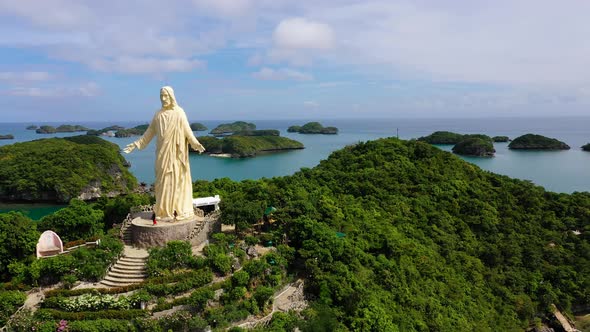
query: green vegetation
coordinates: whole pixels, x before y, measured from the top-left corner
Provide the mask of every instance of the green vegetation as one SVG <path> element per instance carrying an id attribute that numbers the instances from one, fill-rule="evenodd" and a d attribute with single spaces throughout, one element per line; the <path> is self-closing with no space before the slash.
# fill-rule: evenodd
<path id="1" fill-rule="evenodd" d="M 115 137 L 120 137 L 118 138 L 125 137 L 136 136 L 143 135 L 149 126 L 149 124 L 145 124 L 143 125 L 139 125 L 132 128 L 119 130 L 115 133 Z"/>
<path id="2" fill-rule="evenodd" d="M 28 130 L 36 130 L 38 127 L 35 125 L 30 125 L 25 128 Z"/>
<path id="3" fill-rule="evenodd" d="M 46 306 L 27 319 L 18 320 L 25 330 L 55 330 L 62 318 L 71 330 L 106 331 L 199 331 L 208 326 L 215 330 L 225 330 L 233 323 L 252 315 L 265 316 L 270 313 L 273 296 L 293 276 L 305 278 L 305 289 L 311 305 L 301 313 L 275 313 L 267 326 L 255 330 L 347 331 L 523 331 L 546 318 L 553 303 L 568 314 L 578 307 L 588 307 L 590 297 L 590 193 L 560 194 L 549 192 L 531 183 L 484 171 L 452 154 L 418 141 L 405 141 L 389 138 L 354 145 L 335 152 L 313 169 L 303 169 L 292 176 L 234 182 L 228 179 L 195 182 L 194 191 L 197 196 L 222 195 L 223 223 L 236 224 L 237 236 L 216 233 L 203 251 L 204 257 L 194 257 L 187 242 L 176 241 L 151 251 L 148 266 L 151 276 L 143 284 L 112 290 L 57 290 L 47 294 Z M 31 262 L 21 259 L 7 267 L 15 285 L 20 280 L 46 285 L 74 274 L 77 279 L 90 279 L 119 253 L 120 241 L 105 237 L 103 246 Z M 149 311 L 135 309 L 115 310 L 111 308 L 134 308 L 139 301 L 147 302 L 155 312 L 181 305 L 186 309 L 160 319 L 145 318 Z M 276 247 L 262 257 L 249 259 L 245 252 L 246 243 L 272 243 Z M 272 224 L 262 233 L 253 231 L 268 206 L 275 207 Z M 135 290 L 135 294 L 122 294 L 120 301 L 103 295 Z M 88 206 L 101 211 L 112 204 L 107 201 Z M 92 216 L 79 202 L 71 203 L 83 215 Z M 29 224 L 20 233 L 36 231 Z"/>
<path id="4" fill-rule="evenodd" d="M 197 138 L 205 148 L 207 153 L 214 154 L 229 154 L 234 158 L 252 157 L 263 152 L 273 152 L 278 151 L 304 148 L 303 144 L 297 141 L 288 138 L 277 136 L 243 136 L 234 135 L 220 138 L 206 136 Z"/>
<path id="5" fill-rule="evenodd" d="M 0 147 L 0 160 L 2 164 L 0 171 L 0 199 L 7 200 L 68 202 L 72 198 L 89 196 L 90 197 L 108 193 L 127 193 L 137 185 L 137 181 L 124 165 L 125 160 L 121 155 L 117 145 L 96 137 L 84 135 L 65 138 L 52 138 L 20 143 Z"/>
<path id="6" fill-rule="evenodd" d="M 338 128 L 334 127 L 323 127 L 323 125 L 318 122 L 309 122 L 301 126 L 296 126 L 298 125 L 291 126 L 286 130 L 289 132 L 297 132 L 303 134 L 338 134 Z"/>
<path id="7" fill-rule="evenodd" d="M 193 131 L 205 131 L 209 129 L 204 125 L 201 123 L 191 123 L 190 126 Z"/>
<path id="8" fill-rule="evenodd" d="M 22 260 L 35 253 L 36 243 L 40 235 L 34 222 L 20 213 L 12 212 L 0 214 L 0 280 L 9 280 L 9 264 L 13 262 Z"/>
<path id="9" fill-rule="evenodd" d="M 25 293 L 17 291 L 0 291 L 0 326 L 4 326 L 11 315 L 20 307 L 24 304 L 26 297 Z"/>
<path id="10" fill-rule="evenodd" d="M 43 125 L 36 129 L 36 133 L 41 134 L 51 134 L 61 132 L 78 132 L 87 131 L 90 129 L 83 126 L 77 125 L 61 125 L 56 128 L 52 126 L 47 125 Z M 31 127 L 30 125 L 27 129 Z"/>
<path id="11" fill-rule="evenodd" d="M 568 145 L 556 139 L 534 134 L 525 134 L 514 139 L 508 146 L 511 149 L 543 150 L 567 150 L 571 148 Z"/>
<path id="12" fill-rule="evenodd" d="M 12 134 L 9 134 L 5 135 L 0 135 L 0 139 L 14 139 L 14 136 Z"/>
<path id="13" fill-rule="evenodd" d="M 232 134 L 232 135 L 237 136 L 280 136 L 280 132 L 277 130 L 272 129 L 268 129 L 266 130 L 261 130 L 241 131 L 237 131 Z"/>
<path id="14" fill-rule="evenodd" d="M 42 218 L 38 225 L 39 231 L 51 230 L 57 233 L 64 242 L 74 241 L 80 239 L 88 239 L 102 231 L 104 224 L 102 223 L 104 215 L 103 211 L 95 209 L 81 200 L 73 199 L 68 206 Z"/>
<path id="15" fill-rule="evenodd" d="M 421 137 L 416 140 L 423 141 L 432 144 L 456 144 L 464 138 L 465 135 L 446 131 L 437 131 L 427 136 Z"/>
<path id="16" fill-rule="evenodd" d="M 493 142 L 509 142 L 510 140 L 508 136 L 496 136 L 492 137 Z"/>
<path id="17" fill-rule="evenodd" d="M 551 303 L 566 311 L 590 304 L 590 193 L 559 194 L 548 192 L 530 183 L 483 171 L 453 155 L 417 141 L 406 142 L 390 138 L 359 144 L 336 152 L 313 169 L 304 169 L 293 176 L 236 183 L 225 179 L 195 183 L 196 195 L 219 194 L 223 196 L 222 208 L 224 221 L 257 223 L 265 206 L 277 207 L 270 235 L 274 243 L 281 243 L 283 233 L 287 234 L 289 248 L 295 250 L 294 259 L 287 259 L 290 267 L 297 274 L 307 276 L 306 289 L 315 300 L 305 315 L 312 326 L 323 326 L 329 330 L 390 331 L 500 331 L 523 330 L 547 314 Z M 251 276 L 261 269 L 243 268 Z M 250 212 L 256 205 L 260 207 L 257 215 Z M 338 237 L 337 232 L 345 233 L 346 237 Z M 571 230 L 581 230 L 578 236 Z"/>
<path id="18" fill-rule="evenodd" d="M 252 131 L 256 129 L 256 125 L 252 123 L 249 123 L 241 121 L 236 121 L 236 122 L 225 124 L 221 124 L 212 130 L 211 130 L 210 134 L 217 135 L 222 135 L 240 131 Z"/>
<path id="19" fill-rule="evenodd" d="M 493 156 L 495 152 L 492 141 L 477 137 L 468 137 L 458 142 L 452 149 L 453 152 L 461 155 L 480 156 Z"/>
<path id="20" fill-rule="evenodd" d="M 586 144 L 581 147 L 582 149 L 582 150 L 586 151 L 590 151 L 590 143 L 588 143 Z"/>

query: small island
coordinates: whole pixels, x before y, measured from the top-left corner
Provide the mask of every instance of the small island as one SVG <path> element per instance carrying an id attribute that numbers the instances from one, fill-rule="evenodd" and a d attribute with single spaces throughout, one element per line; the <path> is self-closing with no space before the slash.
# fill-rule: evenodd
<path id="1" fill-rule="evenodd" d="M 426 142 L 432 144 L 456 144 L 463 139 L 464 135 L 452 132 L 446 131 L 437 131 L 427 136 L 420 137 L 416 140 Z"/>
<path id="2" fill-rule="evenodd" d="M 3 165 L 0 169 L 0 178 L 11 180 L 0 182 L 0 199 L 6 201 L 22 201 L 67 203 L 73 198 L 79 198 L 85 200 L 106 196 L 114 196 L 128 193 L 137 186 L 137 181 L 125 166 L 125 159 L 121 156 L 119 146 L 97 137 L 83 135 L 64 138 L 52 138 L 12 144 L 0 147 L 0 155 Z"/>
<path id="3" fill-rule="evenodd" d="M 493 142 L 498 142 L 500 143 L 509 142 L 510 140 L 508 136 L 496 136 L 492 137 Z"/>
<path id="4" fill-rule="evenodd" d="M 485 157 L 490 157 L 494 155 L 495 151 L 493 144 L 491 140 L 479 137 L 467 137 L 456 144 L 452 149 L 453 152 L 460 155 L 476 156 Z"/>
<path id="5" fill-rule="evenodd" d="M 303 134 L 326 134 L 333 135 L 338 133 L 338 128 L 334 127 L 325 127 L 318 122 L 309 122 L 301 126 L 296 126 L 298 125 L 291 126 L 286 130 L 289 132 L 295 132 Z"/>
<path id="6" fill-rule="evenodd" d="M 87 135 L 96 136 L 101 136 L 101 135 L 105 136 L 109 136 L 109 133 L 113 133 L 119 130 L 121 130 L 125 129 L 124 127 L 116 125 L 111 126 L 107 127 L 97 130 L 93 130 L 93 129 L 87 131 Z"/>
<path id="7" fill-rule="evenodd" d="M 65 132 L 80 132 L 87 131 L 90 129 L 83 126 L 77 125 L 61 125 L 56 128 L 52 126 L 46 125 L 42 126 L 35 130 L 37 134 L 51 134 Z"/>
<path id="8" fill-rule="evenodd" d="M 589 151 L 590 153 L 590 143 L 588 143 L 586 144 L 581 147 L 583 151 Z"/>
<path id="9" fill-rule="evenodd" d="M 38 127 L 35 125 L 30 125 L 25 128 L 28 130 L 36 130 Z"/>
<path id="10" fill-rule="evenodd" d="M 253 157 L 261 153 L 277 152 L 304 148 L 303 144 L 297 141 L 284 137 L 280 137 L 277 130 L 254 130 L 252 131 L 238 132 L 233 135 L 220 138 L 209 136 L 198 137 L 199 142 L 206 148 L 205 153 L 214 156 L 238 158 Z"/>
<path id="11" fill-rule="evenodd" d="M 139 125 L 132 128 L 119 130 L 115 133 L 115 137 L 120 138 L 125 137 L 138 136 L 143 135 L 149 126 L 149 124 L 145 124 L 143 125 Z"/>
<path id="12" fill-rule="evenodd" d="M 194 131 L 205 131 L 209 129 L 204 125 L 201 123 L 191 123 L 190 126 L 193 132 Z"/>
<path id="13" fill-rule="evenodd" d="M 0 135 L 0 139 L 8 140 L 10 139 L 14 139 L 14 136 L 12 134 L 9 134 L 5 135 Z"/>
<path id="14" fill-rule="evenodd" d="M 571 148 L 568 145 L 556 139 L 534 134 L 529 133 L 516 138 L 508 145 L 509 149 L 530 150 L 567 150 Z"/>
<path id="15" fill-rule="evenodd" d="M 215 135 L 224 135 L 242 131 L 251 131 L 256 130 L 256 125 L 252 123 L 248 123 L 243 121 L 235 121 L 237 122 L 222 124 L 218 125 L 217 127 L 210 131 L 210 134 Z"/>

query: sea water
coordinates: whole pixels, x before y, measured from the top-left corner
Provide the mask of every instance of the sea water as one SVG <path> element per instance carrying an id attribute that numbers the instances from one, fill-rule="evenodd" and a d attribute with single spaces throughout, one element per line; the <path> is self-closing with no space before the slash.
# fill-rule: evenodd
<path id="1" fill-rule="evenodd" d="M 209 180 L 226 177 L 235 180 L 267 178 L 292 174 L 304 167 L 314 167 L 334 151 L 351 144 L 386 137 L 398 137 L 402 139 L 411 139 L 427 135 L 435 131 L 444 130 L 460 133 L 480 133 L 492 136 L 503 135 L 513 138 L 528 133 L 534 133 L 558 139 L 571 146 L 571 151 L 518 151 L 507 149 L 508 143 L 495 143 L 496 155 L 490 158 L 460 157 L 486 170 L 516 178 L 529 180 L 551 191 L 570 193 L 576 191 L 590 191 L 590 178 L 588 171 L 590 164 L 590 152 L 584 152 L 579 147 L 590 141 L 590 117 L 566 117 L 557 118 L 410 119 L 379 119 L 261 120 L 248 121 L 255 123 L 258 129 L 279 129 L 282 135 L 299 141 L 305 145 L 305 149 L 266 154 L 251 158 L 238 159 L 213 157 L 205 155 L 190 154 L 192 180 Z M 154 183 L 155 141 L 144 150 L 137 150 L 123 156 L 132 164 L 130 170 L 141 182 Z M 36 134 L 34 130 L 26 130 L 27 125 L 49 125 L 57 126 L 63 123 L 32 123 L 0 123 L 0 134 L 14 134 L 15 140 L 0 140 L 0 145 L 10 144 L 42 138 L 71 136 L 85 133 Z M 325 126 L 334 126 L 340 129 L 338 135 L 308 135 L 286 132 L 290 125 L 302 125 L 309 121 L 319 121 Z M 105 122 L 75 123 L 94 129 L 115 125 L 131 127 L 145 122 Z M 124 138 L 102 137 L 123 147 L 137 139 L 133 137 Z M 211 129 L 219 124 L 233 121 L 199 121 Z M 452 146 L 447 145 L 438 147 L 449 152 Z M 196 132 L 197 136 L 207 135 L 207 132 Z M 188 119 L 195 123 L 199 119 Z"/>

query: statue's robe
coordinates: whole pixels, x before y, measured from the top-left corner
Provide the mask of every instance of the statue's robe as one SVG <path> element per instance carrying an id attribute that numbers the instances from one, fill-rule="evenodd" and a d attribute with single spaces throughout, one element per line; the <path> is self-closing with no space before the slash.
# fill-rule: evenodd
<path id="1" fill-rule="evenodd" d="M 157 220 L 169 220 L 174 218 L 174 212 L 178 213 L 175 219 L 179 220 L 191 218 L 194 214 L 192 199 L 192 184 L 189 160 L 188 143 L 196 150 L 205 151 L 203 147 L 194 136 L 187 119 L 185 112 L 174 102 L 174 107 L 170 109 L 161 109 L 154 117 L 143 136 L 134 143 L 138 149 L 142 149 L 146 147 L 155 135 L 157 138 L 155 169 L 156 176 L 155 191 L 156 202 L 154 208 Z M 174 94 L 170 94 L 172 99 Z"/>

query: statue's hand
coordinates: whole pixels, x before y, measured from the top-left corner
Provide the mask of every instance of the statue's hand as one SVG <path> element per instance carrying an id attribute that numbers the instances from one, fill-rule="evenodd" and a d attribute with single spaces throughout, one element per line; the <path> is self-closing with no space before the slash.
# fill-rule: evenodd
<path id="1" fill-rule="evenodd" d="M 200 153 L 201 153 L 205 152 L 205 148 L 202 146 L 200 146 L 197 151 Z"/>
<path id="2" fill-rule="evenodd" d="M 123 150 L 123 152 L 127 153 L 127 154 L 133 151 L 136 147 L 134 143 L 130 143 L 132 144 L 128 144 Z"/>

